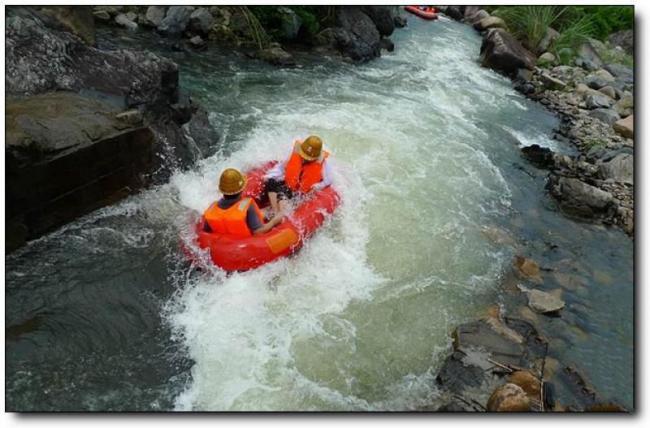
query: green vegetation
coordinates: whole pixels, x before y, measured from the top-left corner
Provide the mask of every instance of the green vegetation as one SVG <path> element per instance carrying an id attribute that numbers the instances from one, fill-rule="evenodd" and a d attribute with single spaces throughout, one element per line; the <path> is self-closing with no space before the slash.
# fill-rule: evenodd
<path id="1" fill-rule="evenodd" d="M 494 11 L 495 15 L 501 17 L 506 23 L 513 35 L 524 42 L 529 49 L 533 50 L 537 47 L 544 37 L 548 27 L 552 27 L 565 10 L 567 8 L 551 6 L 505 6 Z"/>
<path id="2" fill-rule="evenodd" d="M 563 65 L 570 63 L 573 59 L 578 48 L 590 38 L 605 40 L 611 33 L 626 29 L 632 29 L 634 24 L 634 10 L 632 6 L 500 6 L 492 12 L 503 19 L 512 33 L 529 49 L 541 54 L 539 47 L 546 34 L 546 29 L 550 27 L 558 31 L 560 35 L 546 50 L 553 52 Z M 632 58 L 628 56 L 618 62 L 631 63 Z"/>
<path id="3" fill-rule="evenodd" d="M 565 24 L 565 20 L 569 24 L 586 17 L 591 24 L 591 28 L 594 38 L 605 41 L 611 33 L 623 30 L 632 29 L 634 25 L 634 8 L 631 6 L 569 6 L 560 22 L 561 26 Z"/>

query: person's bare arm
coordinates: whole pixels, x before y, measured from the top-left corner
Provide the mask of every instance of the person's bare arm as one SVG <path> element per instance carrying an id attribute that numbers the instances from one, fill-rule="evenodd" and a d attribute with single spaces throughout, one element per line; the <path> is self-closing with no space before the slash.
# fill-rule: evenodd
<path id="1" fill-rule="evenodd" d="M 284 215 L 275 215 L 271 220 L 259 228 L 254 231 L 253 230 L 253 235 L 258 235 L 263 234 L 269 231 L 274 227 L 279 224 L 280 224 L 283 219 Z"/>

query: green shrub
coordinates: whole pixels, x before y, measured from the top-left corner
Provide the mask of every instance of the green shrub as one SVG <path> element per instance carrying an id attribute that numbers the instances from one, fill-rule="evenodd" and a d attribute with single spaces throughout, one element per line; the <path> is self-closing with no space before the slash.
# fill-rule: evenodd
<path id="1" fill-rule="evenodd" d="M 634 8 L 631 6 L 570 6 L 560 20 L 560 27 L 567 26 L 587 15 L 590 19 L 593 27 L 593 37 L 602 40 L 604 40 L 612 33 L 622 30 L 632 29 L 634 25 Z"/>

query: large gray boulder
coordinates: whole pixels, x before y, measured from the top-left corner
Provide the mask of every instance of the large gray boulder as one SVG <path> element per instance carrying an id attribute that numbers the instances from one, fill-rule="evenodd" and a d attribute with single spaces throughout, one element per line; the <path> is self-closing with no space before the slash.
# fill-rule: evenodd
<path id="1" fill-rule="evenodd" d="M 561 177 L 551 173 L 548 184 L 551 195 L 555 197 L 558 201 L 561 209 L 569 215 L 586 219 L 590 219 L 605 216 L 613 205 L 614 198 L 610 193 L 583 182 L 577 178 Z"/>
<path id="2" fill-rule="evenodd" d="M 505 29 L 506 25 L 505 21 L 501 18 L 496 16 L 489 16 L 484 18 L 483 18 L 473 24 L 474 28 L 479 31 L 482 31 L 493 28 L 500 28 Z"/>
<path id="3" fill-rule="evenodd" d="M 188 30 L 192 33 L 198 35 L 207 35 L 210 31 L 214 23 L 214 19 L 212 15 L 207 8 L 199 7 L 191 13 L 190 18 L 188 25 Z"/>
<path id="4" fill-rule="evenodd" d="M 612 179 L 617 182 L 633 184 L 634 176 L 634 159 L 633 155 L 626 153 L 621 153 L 616 156 L 607 162 L 600 164 L 599 171 L 601 175 L 604 179 Z"/>
<path id="5" fill-rule="evenodd" d="M 501 29 L 490 29 L 484 36 L 480 51 L 480 55 L 481 65 L 495 70 L 512 77 L 516 75 L 518 69 L 523 68 L 531 70 L 535 67 L 535 56 L 523 47 L 512 35 Z"/>
<path id="6" fill-rule="evenodd" d="M 619 115 L 614 109 L 608 108 L 597 108 L 597 109 L 590 111 L 589 114 L 592 117 L 596 118 L 601 121 L 611 126 L 620 119 Z"/>
<path id="7" fill-rule="evenodd" d="M 336 23 L 336 27 L 326 30 L 326 38 L 339 52 L 357 62 L 363 62 L 380 56 L 380 34 L 371 18 L 363 12 L 360 8 L 352 6 L 344 6 L 337 9 Z"/>
<path id="8" fill-rule="evenodd" d="M 362 10 L 365 14 L 369 16 L 374 23 L 380 35 L 387 37 L 391 35 L 395 29 L 393 12 L 390 6 L 364 6 Z"/>
<path id="9" fill-rule="evenodd" d="M 186 29 L 189 23 L 194 7 L 190 6 L 171 6 L 167 11 L 165 17 L 157 28 L 158 32 L 167 35 L 181 35 Z"/>
<path id="10" fill-rule="evenodd" d="M 166 6 L 149 6 L 147 9 L 145 14 L 144 25 L 155 28 L 159 26 L 164 18 L 166 14 Z"/>
<path id="11" fill-rule="evenodd" d="M 11 15 L 6 19 L 5 90 L 8 95 L 27 95 L 57 90 L 78 91 L 83 89 L 96 91 L 124 98 L 127 106 L 139 106 L 143 105 L 153 108 L 175 102 L 178 89 L 178 67 L 171 61 L 145 51 L 113 50 L 99 50 L 81 43 L 79 39 L 69 33 L 48 29 L 37 18 L 18 15 Z M 74 61 L 70 56 L 70 52 L 74 52 Z"/>

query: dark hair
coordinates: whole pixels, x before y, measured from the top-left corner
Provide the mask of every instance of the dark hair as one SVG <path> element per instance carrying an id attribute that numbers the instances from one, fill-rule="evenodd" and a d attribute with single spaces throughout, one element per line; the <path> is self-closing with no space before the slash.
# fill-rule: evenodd
<path id="1" fill-rule="evenodd" d="M 235 194 L 229 195 L 223 195 L 223 198 L 226 200 L 234 200 L 240 197 L 240 196 L 242 192 L 240 192 Z"/>

